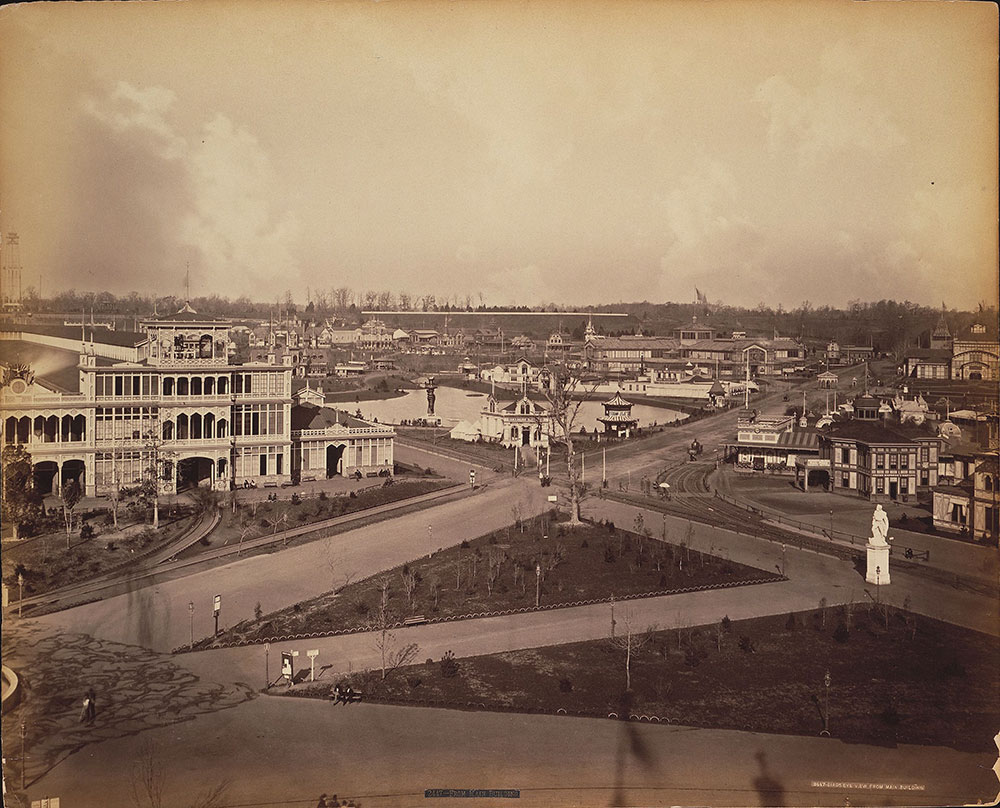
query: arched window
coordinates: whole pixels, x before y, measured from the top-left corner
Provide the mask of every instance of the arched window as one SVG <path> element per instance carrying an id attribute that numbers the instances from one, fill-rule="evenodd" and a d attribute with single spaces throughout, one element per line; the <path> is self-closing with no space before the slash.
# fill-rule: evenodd
<path id="1" fill-rule="evenodd" d="M 17 417 L 11 416 L 5 420 L 5 442 L 11 444 L 16 443 L 17 427 Z"/>
<path id="2" fill-rule="evenodd" d="M 177 396 L 185 396 L 189 395 L 189 379 L 182 377 L 177 380 Z"/>
<path id="3" fill-rule="evenodd" d="M 190 431 L 191 439 L 202 439 L 202 416 L 197 413 L 190 416 Z"/>
<path id="4" fill-rule="evenodd" d="M 228 392 L 228 379 L 225 377 L 218 377 L 218 395 L 226 395 Z"/>
<path id="5" fill-rule="evenodd" d="M 199 341 L 199 358 L 212 358 L 213 340 L 210 334 L 203 334 Z"/>
<path id="6" fill-rule="evenodd" d="M 203 417 L 203 433 L 205 438 L 212 438 L 215 434 L 214 430 L 215 428 L 215 418 L 213 414 L 209 413 Z"/>
<path id="7" fill-rule="evenodd" d="M 189 420 L 187 415 L 183 414 L 177 416 L 176 428 L 177 440 L 187 440 L 189 436 Z"/>
<path id="8" fill-rule="evenodd" d="M 516 441 L 518 437 L 518 428 L 514 425 L 511 429 L 511 440 L 512 440 Z"/>
<path id="9" fill-rule="evenodd" d="M 226 419 L 222 418 L 217 422 L 217 437 L 222 438 L 227 437 L 228 431 L 228 423 Z"/>
<path id="10" fill-rule="evenodd" d="M 984 482 L 986 491 L 993 491 L 993 480 L 991 476 L 987 474 Z"/>
<path id="11" fill-rule="evenodd" d="M 61 440 L 65 442 L 70 440 L 72 431 L 72 416 L 66 415 L 62 417 L 61 430 Z"/>
<path id="12" fill-rule="evenodd" d="M 163 381 L 163 396 L 173 396 L 175 388 L 175 380 L 171 377 L 166 377 Z"/>
<path id="13" fill-rule="evenodd" d="M 204 395 L 209 396 L 214 395 L 214 387 L 215 381 L 214 377 L 206 377 L 204 381 Z"/>
<path id="14" fill-rule="evenodd" d="M 58 440 L 59 424 L 59 420 L 57 416 L 54 415 L 47 418 L 45 423 L 44 442 L 54 442 Z"/>
<path id="15" fill-rule="evenodd" d="M 221 479 L 225 476 L 226 472 L 226 468 L 227 462 L 225 458 L 220 458 L 217 462 L 217 477 Z"/>
<path id="16" fill-rule="evenodd" d="M 191 395 L 195 395 L 200 396 L 202 393 L 202 379 L 199 377 L 195 377 L 191 379 Z"/>
<path id="17" fill-rule="evenodd" d="M 173 440 L 174 434 L 174 426 L 173 422 L 168 420 L 163 423 L 162 428 L 162 439 L 166 441 L 167 440 Z"/>
<path id="18" fill-rule="evenodd" d="M 84 441 L 86 438 L 86 418 L 82 415 L 76 415 L 73 420 L 73 429 L 72 440 L 79 441 Z"/>

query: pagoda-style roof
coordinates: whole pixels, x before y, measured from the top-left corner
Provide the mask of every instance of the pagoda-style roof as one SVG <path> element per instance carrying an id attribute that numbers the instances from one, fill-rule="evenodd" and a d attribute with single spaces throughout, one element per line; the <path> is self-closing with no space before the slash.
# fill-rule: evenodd
<path id="1" fill-rule="evenodd" d="M 606 409 L 611 408 L 626 408 L 631 409 L 632 403 L 622 398 L 619 391 L 609 400 L 603 403 L 603 405 Z"/>

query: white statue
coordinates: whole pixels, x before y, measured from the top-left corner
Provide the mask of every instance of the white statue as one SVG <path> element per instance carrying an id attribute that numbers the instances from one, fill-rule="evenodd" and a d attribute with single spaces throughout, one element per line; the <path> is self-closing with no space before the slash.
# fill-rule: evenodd
<path id="1" fill-rule="evenodd" d="M 887 538 L 889 527 L 889 519 L 881 504 L 878 504 L 873 514 L 872 521 L 872 534 L 870 544 L 877 546 L 887 546 Z"/>

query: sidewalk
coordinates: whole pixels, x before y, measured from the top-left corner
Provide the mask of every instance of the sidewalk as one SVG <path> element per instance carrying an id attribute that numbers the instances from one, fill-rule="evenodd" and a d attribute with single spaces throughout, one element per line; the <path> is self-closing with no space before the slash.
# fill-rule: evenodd
<path id="1" fill-rule="evenodd" d="M 355 800 L 365 808 L 396 808 L 452 802 L 425 799 L 425 788 L 517 789 L 518 799 L 456 798 L 464 808 L 484 808 L 506 802 L 529 808 L 557 805 L 584 808 L 612 805 L 812 805 L 839 808 L 845 805 L 956 805 L 992 801 L 997 791 L 993 755 L 964 753 L 938 747 L 901 746 L 893 748 L 846 744 L 834 738 L 774 735 L 607 720 L 359 704 L 346 707 L 304 699 L 261 697 L 231 709 L 200 716 L 197 720 L 145 732 L 141 738 L 161 751 L 165 805 L 186 805 L 213 783 L 230 779 L 225 804 L 312 808 L 321 792 Z M 70 758 L 29 790 L 29 797 L 60 796 L 76 808 L 130 805 L 128 776 L 109 777 L 108 772 L 127 772 L 136 756 L 136 739 L 122 738 L 91 746 Z"/>

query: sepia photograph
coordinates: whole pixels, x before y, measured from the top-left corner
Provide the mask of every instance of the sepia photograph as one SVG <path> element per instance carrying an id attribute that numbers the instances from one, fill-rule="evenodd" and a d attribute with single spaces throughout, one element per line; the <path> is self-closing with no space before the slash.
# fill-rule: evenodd
<path id="1" fill-rule="evenodd" d="M 1000 800 L 1000 338 L 998 334 L 998 5 L 974 0 L 287 0 L 54 1 L 0 5 L 0 379 L 3 805 L 19 808 L 526 808 L 988 805 Z"/>

